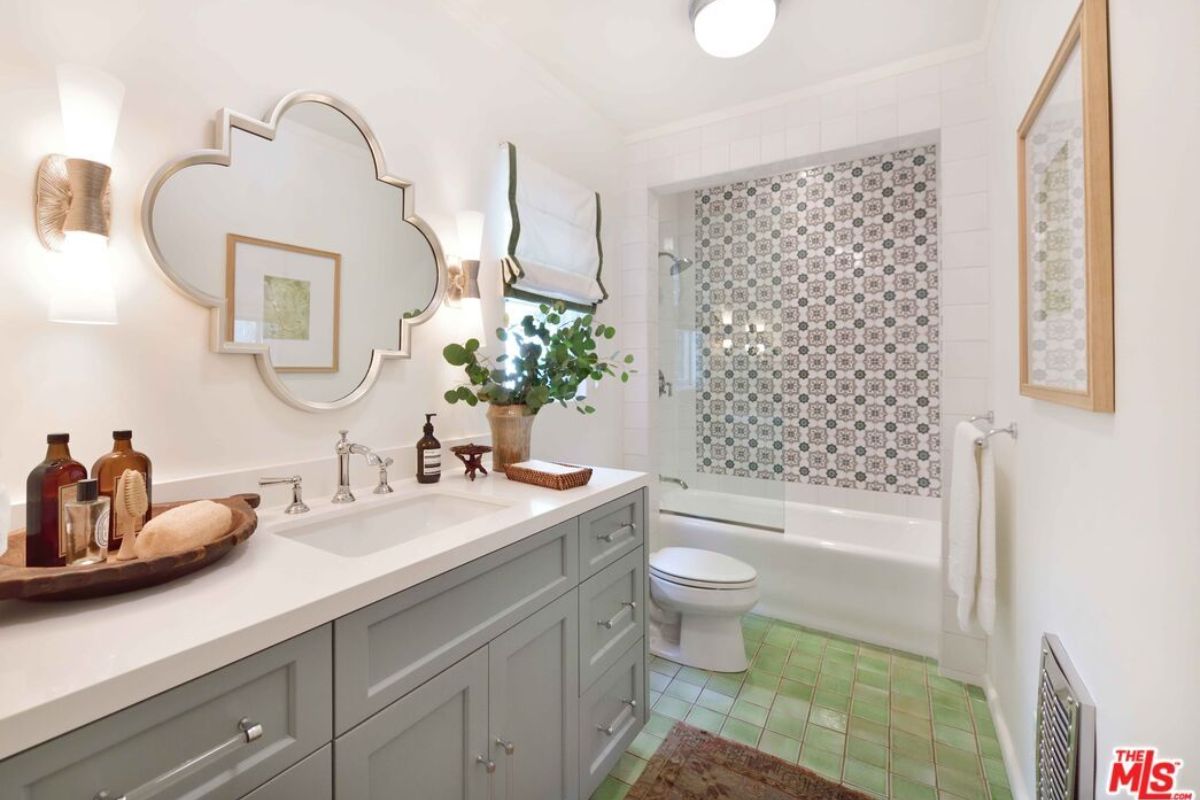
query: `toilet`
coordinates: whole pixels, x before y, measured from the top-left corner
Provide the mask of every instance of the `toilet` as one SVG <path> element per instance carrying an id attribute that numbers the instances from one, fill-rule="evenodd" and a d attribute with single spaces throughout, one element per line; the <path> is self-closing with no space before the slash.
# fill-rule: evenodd
<path id="1" fill-rule="evenodd" d="M 756 570 L 744 562 L 716 552 L 686 547 L 665 547 L 649 556 L 650 598 L 650 649 L 653 654 L 687 666 L 721 672 L 739 672 L 748 668 L 740 617 L 756 605 L 759 598 Z"/>

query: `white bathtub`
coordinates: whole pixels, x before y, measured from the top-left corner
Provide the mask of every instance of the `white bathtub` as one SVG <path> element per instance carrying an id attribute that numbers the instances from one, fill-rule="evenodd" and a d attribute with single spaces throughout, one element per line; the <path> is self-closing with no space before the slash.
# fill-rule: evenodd
<path id="1" fill-rule="evenodd" d="M 777 501 L 692 489 L 685 492 L 674 490 L 664 495 L 661 506 L 677 513 L 661 512 L 651 542 L 654 549 L 666 546 L 689 546 L 721 552 L 750 563 L 758 571 L 761 597 L 756 613 L 885 646 L 936 657 L 941 617 L 941 531 L 936 521 Z M 720 519 L 746 521 L 759 527 L 699 518 L 719 515 Z M 783 531 L 773 530 L 772 520 L 783 520 Z"/>

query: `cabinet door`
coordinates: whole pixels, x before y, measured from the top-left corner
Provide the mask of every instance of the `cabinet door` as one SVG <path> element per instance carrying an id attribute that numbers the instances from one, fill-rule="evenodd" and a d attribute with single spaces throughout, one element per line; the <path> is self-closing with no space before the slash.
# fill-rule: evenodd
<path id="1" fill-rule="evenodd" d="M 327 745 L 249 794 L 242 800 L 333 800 L 332 769 L 332 743 Z"/>
<path id="2" fill-rule="evenodd" d="M 494 800 L 578 800 L 578 595 L 575 589 L 497 638 L 489 646 L 489 693 L 491 752 L 496 765 Z"/>
<path id="3" fill-rule="evenodd" d="M 400 798 L 451 800 L 487 800 L 489 780 L 488 767 L 478 759 L 488 753 L 487 725 L 488 657 L 484 647 L 438 675 L 334 741 L 335 795 L 340 800 L 393 800 Z"/>

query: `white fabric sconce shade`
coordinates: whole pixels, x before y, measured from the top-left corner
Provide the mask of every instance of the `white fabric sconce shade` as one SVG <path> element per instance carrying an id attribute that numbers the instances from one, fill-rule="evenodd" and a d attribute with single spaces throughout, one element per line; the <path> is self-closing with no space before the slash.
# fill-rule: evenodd
<path id="1" fill-rule="evenodd" d="M 57 79 L 64 134 L 65 154 L 48 156 L 39 168 L 35 211 L 38 235 L 45 246 L 62 254 L 54 266 L 49 312 L 50 321 L 91 324 L 116 324 L 116 302 L 106 253 L 111 214 L 110 163 L 124 95 L 124 86 L 110 75 L 91 67 L 69 64 L 58 67 Z"/>
<path id="2" fill-rule="evenodd" d="M 692 0 L 689 10 L 695 38 L 702 49 L 710 55 L 720 58 L 733 58 L 749 53 L 765 41 L 773 27 L 776 19 L 778 0 Z"/>
<path id="3" fill-rule="evenodd" d="M 461 211 L 456 216 L 456 221 L 458 238 L 459 254 L 462 259 L 479 261 L 481 253 L 484 222 L 485 218 L 483 213 L 476 211 Z"/>
<path id="4" fill-rule="evenodd" d="M 479 276 L 484 222 L 485 218 L 483 213 L 476 211 L 461 211 L 456 216 L 457 234 L 460 263 L 450 267 L 451 284 L 449 294 L 451 304 L 463 309 L 477 319 L 481 314 L 480 289 L 478 280 Z"/>

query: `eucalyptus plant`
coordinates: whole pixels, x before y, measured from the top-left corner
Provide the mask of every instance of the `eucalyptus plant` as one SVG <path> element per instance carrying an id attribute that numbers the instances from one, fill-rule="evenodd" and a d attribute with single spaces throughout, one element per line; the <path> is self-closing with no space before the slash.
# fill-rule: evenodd
<path id="1" fill-rule="evenodd" d="M 461 344 L 453 343 L 444 347 L 443 356 L 450 365 L 463 367 L 468 382 L 446 392 L 443 397 L 450 404 L 462 402 L 474 407 L 480 401 L 502 406 L 524 404 L 534 415 L 542 407 L 556 402 L 565 407 L 572 402 L 580 413 L 591 414 L 597 410 L 584 402 L 579 390 L 585 380 L 599 381 L 608 376 L 628 382 L 634 357 L 616 352 L 609 358 L 601 358 L 597 353 L 598 341 L 614 339 L 617 329 L 604 323 L 595 324 L 591 313 L 567 321 L 565 304 L 540 304 L 537 314 L 526 315 L 519 323 L 495 331 L 500 342 L 516 341 L 517 355 L 500 354 L 493 360 L 481 354 L 479 340 L 472 338 Z"/>

